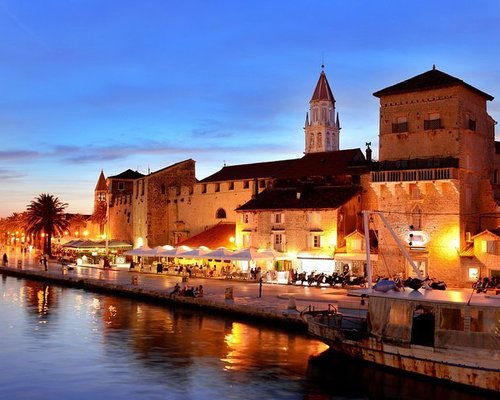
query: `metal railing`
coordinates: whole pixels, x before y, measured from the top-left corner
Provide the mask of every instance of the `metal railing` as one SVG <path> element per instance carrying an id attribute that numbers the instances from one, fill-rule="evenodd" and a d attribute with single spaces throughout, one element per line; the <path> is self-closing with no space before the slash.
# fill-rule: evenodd
<path id="1" fill-rule="evenodd" d="M 426 181 L 445 180 L 456 179 L 457 171 L 455 168 L 439 168 L 435 169 L 402 170 L 390 171 L 375 171 L 371 172 L 371 179 L 373 183 L 394 182 L 409 182 Z"/>

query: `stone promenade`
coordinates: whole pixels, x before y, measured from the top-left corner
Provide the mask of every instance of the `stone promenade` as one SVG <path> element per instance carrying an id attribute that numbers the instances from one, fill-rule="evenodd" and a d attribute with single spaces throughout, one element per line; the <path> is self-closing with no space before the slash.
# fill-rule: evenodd
<path id="1" fill-rule="evenodd" d="M 260 283 L 253 281 L 237 281 L 229 279 L 203 278 L 189 278 L 186 285 L 196 287 L 203 284 L 204 297 L 170 296 L 176 283 L 182 286 L 186 284 L 180 275 L 173 275 L 131 272 L 127 269 L 121 268 L 103 269 L 96 266 L 64 266 L 54 261 L 49 261 L 47 270 L 29 254 L 13 253 L 9 255 L 9 265 L 0 267 L 0 272 L 10 275 L 41 280 L 87 290 L 132 297 L 140 299 L 199 308 L 207 312 L 223 313 L 251 319 L 259 319 L 293 328 L 305 329 L 305 323 L 300 314 L 306 310 L 320 310 L 327 309 L 329 304 L 337 306 L 338 302 L 355 304 L 359 303 L 359 299 L 346 296 L 346 291 L 341 288 L 300 286 Z"/>

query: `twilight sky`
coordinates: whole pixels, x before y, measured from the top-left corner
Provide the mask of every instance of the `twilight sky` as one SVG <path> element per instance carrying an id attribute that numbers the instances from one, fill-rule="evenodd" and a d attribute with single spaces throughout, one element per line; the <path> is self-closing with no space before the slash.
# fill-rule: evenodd
<path id="1" fill-rule="evenodd" d="M 323 64 L 336 100 L 342 128 L 340 148 L 365 148 L 365 142 L 371 141 L 377 157 L 378 137 L 378 101 L 371 93 L 436 67 L 498 98 L 488 104 L 490 116 L 500 121 L 500 7 L 500 1 L 431 0 L 409 1 L 339 0 L 292 1 L 184 0 L 0 0 L 0 178 L 2 182 L 1 217 L 25 210 L 26 205 L 40 193 L 50 193 L 69 203 L 68 212 L 92 213 L 93 191 L 102 168 L 107 177 L 131 168 L 145 174 L 189 158 L 196 160 L 197 178 L 202 179 L 223 166 L 301 157 L 304 149 L 303 128 L 309 101 Z"/>

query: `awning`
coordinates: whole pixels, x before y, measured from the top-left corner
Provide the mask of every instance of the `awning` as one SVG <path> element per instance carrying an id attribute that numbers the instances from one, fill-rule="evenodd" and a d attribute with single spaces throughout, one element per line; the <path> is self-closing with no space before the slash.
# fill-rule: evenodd
<path id="1" fill-rule="evenodd" d="M 364 253 L 335 253 L 334 258 L 335 260 L 344 261 L 366 261 L 366 254 Z M 378 260 L 378 254 L 370 254 L 370 258 L 373 262 Z"/>
<path id="2" fill-rule="evenodd" d="M 185 245 L 193 248 L 197 248 L 201 246 L 205 246 L 209 248 L 216 248 L 221 247 L 230 248 L 234 248 L 235 227 L 235 223 L 220 223 L 198 234 L 179 243 L 179 245 Z"/>
<path id="3" fill-rule="evenodd" d="M 333 262 L 333 254 L 328 252 L 320 251 L 308 250 L 310 251 L 302 251 L 297 254 L 297 259 L 308 259 L 327 260 L 332 260 Z"/>
<path id="4" fill-rule="evenodd" d="M 62 245 L 62 247 L 75 250 L 92 249 L 103 248 L 106 246 L 100 242 L 95 242 L 91 240 L 75 240 L 66 243 Z"/>

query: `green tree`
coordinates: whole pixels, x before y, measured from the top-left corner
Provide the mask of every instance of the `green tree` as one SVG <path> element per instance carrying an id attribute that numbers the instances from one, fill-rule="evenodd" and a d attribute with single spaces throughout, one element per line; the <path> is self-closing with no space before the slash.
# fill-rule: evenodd
<path id="1" fill-rule="evenodd" d="M 52 255 L 51 246 L 52 237 L 63 232 L 69 226 L 69 222 L 66 218 L 64 211 L 68 204 L 62 202 L 55 196 L 48 194 L 41 194 L 32 201 L 27 207 L 26 215 L 27 233 L 37 236 L 44 233 L 44 252 L 50 256 Z"/>

